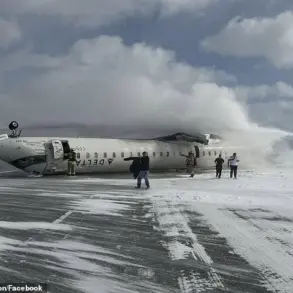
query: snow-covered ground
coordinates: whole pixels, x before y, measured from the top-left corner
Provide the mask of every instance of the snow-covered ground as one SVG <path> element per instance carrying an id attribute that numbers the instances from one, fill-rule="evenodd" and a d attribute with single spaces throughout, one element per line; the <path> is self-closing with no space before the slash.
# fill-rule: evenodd
<path id="1" fill-rule="evenodd" d="M 202 176 L 195 181 L 188 180 L 172 180 L 161 189 L 154 192 L 149 196 L 154 206 L 153 210 L 158 220 L 160 228 L 169 236 L 175 238 L 166 245 L 173 259 L 183 258 L 191 253 L 197 260 L 211 266 L 209 280 L 197 282 L 194 286 L 201 285 L 205 288 L 224 288 L 221 278 L 212 268 L 213 261 L 190 228 L 193 212 L 200 214 L 201 220 L 208 225 L 222 237 L 226 239 L 232 250 L 250 263 L 253 267 L 257 268 L 263 277 L 266 288 L 273 292 L 293 292 L 293 174 L 277 172 L 269 174 L 248 172 L 240 175 L 238 180 L 229 179 L 213 180 L 210 175 Z M 185 288 L 188 288 L 190 280 L 186 280 L 183 274 L 179 281 L 182 286 L 182 292 L 190 292 Z M 192 247 L 183 243 L 180 238 L 188 237 Z"/>
<path id="2" fill-rule="evenodd" d="M 83 292 L 87 293 L 126 292 L 171 292 L 182 293 L 205 292 L 272 292 L 293 293 L 293 171 L 279 169 L 268 172 L 239 172 L 238 180 L 230 179 L 225 171 L 221 180 L 214 179 L 214 174 L 197 175 L 193 178 L 183 175 L 160 177 L 151 177 L 151 190 L 134 190 L 135 180 L 79 177 L 67 179 L 62 177 L 33 179 L 19 178 L 0 180 L 1 203 L 0 208 L 0 282 L 6 282 L 10 280 L 48 282 L 51 292 Z"/>

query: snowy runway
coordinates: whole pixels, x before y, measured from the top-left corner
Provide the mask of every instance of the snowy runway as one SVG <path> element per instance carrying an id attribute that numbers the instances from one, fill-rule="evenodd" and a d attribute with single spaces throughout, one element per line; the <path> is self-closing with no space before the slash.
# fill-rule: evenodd
<path id="1" fill-rule="evenodd" d="M 249 172 L 240 172 L 238 180 L 228 179 L 225 172 L 221 180 L 213 179 L 214 174 L 199 175 L 192 179 L 183 176 L 160 178 L 152 178 L 152 190 L 134 190 L 135 180 L 119 178 L 109 179 L 80 177 L 76 179 L 63 177 L 34 179 L 18 178 L 0 180 L 0 282 L 14 281 L 45 282 L 49 284 L 50 292 L 83 292 L 87 293 L 126 292 L 174 292 L 179 293 L 212 292 L 248 292 L 277 292 L 292 293 L 293 284 L 293 173 L 258 174 Z"/>

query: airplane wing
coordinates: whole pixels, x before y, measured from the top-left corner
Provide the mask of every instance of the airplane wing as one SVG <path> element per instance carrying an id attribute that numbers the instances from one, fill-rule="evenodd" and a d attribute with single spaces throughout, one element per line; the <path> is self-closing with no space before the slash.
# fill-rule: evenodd
<path id="1" fill-rule="evenodd" d="M 171 135 L 159 137 L 154 138 L 155 140 L 166 141 L 183 141 L 196 142 L 202 144 L 207 145 L 209 141 L 205 135 L 199 134 L 191 135 L 184 133 L 176 133 Z"/>

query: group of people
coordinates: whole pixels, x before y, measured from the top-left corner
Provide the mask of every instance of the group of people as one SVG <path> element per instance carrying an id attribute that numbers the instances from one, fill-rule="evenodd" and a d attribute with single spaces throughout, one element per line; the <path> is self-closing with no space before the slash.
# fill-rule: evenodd
<path id="1" fill-rule="evenodd" d="M 235 180 L 237 178 L 237 174 L 238 164 L 239 160 L 236 153 L 232 153 L 234 154 L 228 159 L 228 167 L 230 167 L 230 178 L 232 178 L 234 174 L 234 176 Z M 221 178 L 222 171 L 224 162 L 224 160 L 220 154 L 218 158 L 215 160 L 216 168 L 216 178 Z"/>
<path id="2" fill-rule="evenodd" d="M 190 174 L 190 177 L 194 177 L 194 172 L 197 165 L 197 161 L 192 151 L 191 151 L 186 155 L 182 154 L 180 155 L 186 157 L 186 161 L 185 163 L 187 172 Z M 232 153 L 234 154 L 228 159 L 228 167 L 230 167 L 230 178 L 232 178 L 234 174 L 234 179 L 235 178 L 237 178 L 237 174 L 238 164 L 239 160 L 236 153 Z M 216 178 L 221 178 L 224 161 L 220 153 L 220 155 L 215 159 L 216 169 Z"/>
<path id="3" fill-rule="evenodd" d="M 133 178 L 137 180 L 137 184 L 136 188 L 141 188 L 141 183 L 142 179 L 144 179 L 147 189 L 150 188 L 149 177 L 148 179 L 149 167 L 149 158 L 147 152 L 143 152 L 143 157 L 133 157 L 125 158 L 124 161 L 134 160 L 133 161 L 130 167 L 130 170 L 133 174 Z M 192 151 L 191 151 L 186 155 L 182 154 L 180 155 L 186 157 L 185 163 L 187 172 L 190 174 L 190 177 L 194 177 L 195 171 L 197 164 L 197 160 Z M 234 177 L 236 180 L 237 174 L 238 164 L 239 160 L 236 153 L 232 153 L 234 154 L 228 159 L 228 167 L 230 167 L 230 178 Z M 224 161 L 221 154 L 219 154 L 218 158 L 215 159 L 216 169 L 216 178 L 221 178 Z"/>
<path id="4" fill-rule="evenodd" d="M 148 154 L 144 151 L 141 157 L 129 157 L 124 159 L 124 161 L 128 161 L 132 160 L 133 161 L 130 167 L 130 171 L 133 175 L 133 179 L 137 179 L 137 184 L 136 188 L 141 188 L 141 182 L 143 178 L 148 190 L 150 188 L 150 184 L 148 176 L 149 170 L 150 160 Z M 185 163 L 187 171 L 190 175 L 190 177 L 194 177 L 195 172 L 195 168 L 197 165 L 197 160 L 192 151 L 191 151 L 186 155 L 182 154 L 180 155 L 186 157 L 186 161 Z M 236 180 L 237 174 L 238 164 L 239 160 L 236 153 L 232 153 L 234 154 L 228 159 L 228 167 L 230 167 L 230 178 L 234 177 Z M 76 153 L 72 148 L 68 156 L 68 170 L 67 174 L 74 177 L 75 173 Z M 217 159 L 215 159 L 216 169 L 216 178 L 221 178 L 223 166 L 224 162 L 225 162 L 220 153 Z"/>
<path id="5" fill-rule="evenodd" d="M 150 187 L 150 183 L 148 178 L 149 166 L 149 158 L 147 152 L 143 152 L 142 157 L 133 157 L 125 158 L 124 161 L 128 161 L 132 160 L 133 161 L 130 167 L 130 171 L 133 175 L 134 179 L 137 179 L 137 184 L 136 188 L 140 188 L 142 179 L 144 179 L 147 189 L 151 188 Z M 70 176 L 74 176 L 75 174 L 76 156 L 76 152 L 72 149 L 71 148 L 67 158 L 68 160 L 67 175 Z"/>

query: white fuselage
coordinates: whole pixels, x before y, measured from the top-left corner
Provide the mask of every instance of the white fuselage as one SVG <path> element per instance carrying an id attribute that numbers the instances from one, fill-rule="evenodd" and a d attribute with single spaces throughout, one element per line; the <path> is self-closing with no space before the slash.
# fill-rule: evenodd
<path id="1" fill-rule="evenodd" d="M 43 174 L 62 174 L 67 172 L 67 159 L 64 158 L 64 153 L 67 153 L 72 147 L 77 154 L 76 173 L 92 173 L 129 172 L 129 167 L 132 161 L 124 161 L 124 158 L 141 156 L 143 151 L 147 151 L 150 159 L 150 171 L 165 171 L 173 169 L 181 169 L 185 168 L 185 159 L 180 153 L 187 155 L 190 150 L 198 155 L 197 161 L 199 169 L 207 169 L 215 167 L 214 161 L 221 151 L 225 161 L 235 149 L 231 150 L 223 149 L 220 144 L 212 146 L 182 141 L 174 141 L 168 142 L 156 140 L 107 139 L 101 138 L 64 138 L 34 137 L 0 138 L 0 159 L 28 173 L 35 172 Z"/>

